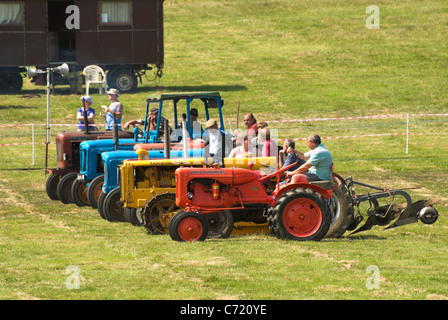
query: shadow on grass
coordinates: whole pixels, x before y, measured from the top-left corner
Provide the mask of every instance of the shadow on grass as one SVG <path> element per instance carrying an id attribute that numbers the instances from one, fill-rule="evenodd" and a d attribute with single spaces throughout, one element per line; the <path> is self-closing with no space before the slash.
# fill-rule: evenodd
<path id="1" fill-rule="evenodd" d="M 160 86 L 151 88 L 152 90 L 172 92 L 214 92 L 216 91 L 221 92 L 243 91 L 247 91 L 247 87 L 240 85 L 196 85 L 198 86 L 192 85 L 194 86 Z M 145 89 L 144 87 L 142 88 L 136 88 L 139 89 Z"/>
<path id="2" fill-rule="evenodd" d="M 166 92 L 223 92 L 244 91 L 248 90 L 246 86 L 238 85 L 210 85 L 164 86 L 150 86 L 146 85 L 137 87 L 134 91 L 128 94 L 150 93 L 159 91 Z M 46 95 L 46 87 L 37 87 L 34 89 L 23 89 L 19 92 L 14 92 L 10 93 L 6 92 L 1 92 L 0 95 L 11 96 L 17 96 L 19 95 L 23 98 L 29 98 Z M 55 89 L 51 91 L 51 95 L 81 95 L 85 93 L 74 93 L 69 86 L 55 86 Z M 100 93 L 94 88 L 90 92 L 94 94 Z"/>
<path id="3" fill-rule="evenodd" d="M 35 109 L 35 107 L 19 105 L 14 105 L 4 106 L 0 105 L 0 110 L 13 109 Z"/>

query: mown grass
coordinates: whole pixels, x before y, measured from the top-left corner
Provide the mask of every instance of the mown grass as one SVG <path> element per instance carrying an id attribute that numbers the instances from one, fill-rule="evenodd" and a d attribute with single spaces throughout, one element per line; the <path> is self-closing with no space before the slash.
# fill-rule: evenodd
<path id="1" fill-rule="evenodd" d="M 448 240 L 446 235 L 448 194 L 446 144 L 447 123 L 445 117 L 411 117 L 410 132 L 432 134 L 410 136 L 407 155 L 405 135 L 325 140 L 335 159 L 335 170 L 343 176 L 381 187 L 407 188 L 414 200 L 439 197 L 443 200 L 436 206 L 441 215 L 435 225 L 413 224 L 385 231 L 378 227 L 364 233 L 316 242 L 301 243 L 279 240 L 269 235 L 233 236 L 225 240 L 207 240 L 202 243 L 176 243 L 167 236 L 148 236 L 143 229 L 124 223 L 110 223 L 101 219 L 95 210 L 48 200 L 44 188 L 44 144 L 36 145 L 36 165 L 31 166 L 31 146 L 0 147 L 0 299 L 380 299 L 448 299 L 448 281 L 445 268 Z M 446 90 L 447 68 L 448 8 L 443 0 L 409 1 L 379 1 L 381 29 L 369 31 L 365 26 L 367 1 L 292 1 L 197 1 L 165 1 L 165 74 L 157 85 L 147 80 L 135 93 L 123 95 L 121 99 L 125 106 L 124 121 L 141 117 L 147 95 L 154 92 L 220 91 L 225 101 L 224 111 L 226 122 L 236 127 L 236 107 L 240 104 L 240 128 L 244 112 L 253 112 L 259 121 L 323 118 L 391 114 L 447 113 L 448 109 Z M 46 89 L 26 82 L 21 94 L 2 95 L 0 101 L 0 125 L 15 124 L 20 126 L 1 130 L 0 143 L 29 142 L 30 128 L 21 124 L 46 123 Z M 401 118 L 269 124 L 270 128 L 278 129 L 278 138 L 303 138 L 314 131 L 324 137 L 333 137 L 406 132 L 405 116 Z M 80 105 L 79 96 L 71 94 L 68 87 L 56 87 L 56 94 L 51 96 L 51 120 L 52 124 L 75 123 L 76 111 Z M 71 290 L 66 287 L 67 266 L 78 266 L 80 273 L 80 288 Z M 370 290 L 365 286 L 369 276 L 366 270 L 371 265 L 379 267 L 380 288 Z M 107 98 L 93 93 L 94 108 L 107 103 Z M 56 166 L 54 145 L 50 145 L 49 167 Z M 45 142 L 44 127 L 39 127 L 36 143 Z M 297 149 L 305 150 L 305 142 L 297 140 Z M 52 127 L 52 140 L 61 128 Z"/>

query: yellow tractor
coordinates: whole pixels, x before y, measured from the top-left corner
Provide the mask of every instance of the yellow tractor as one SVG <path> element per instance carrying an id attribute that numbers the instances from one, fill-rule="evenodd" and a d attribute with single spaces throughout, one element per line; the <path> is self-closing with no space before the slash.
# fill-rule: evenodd
<path id="1" fill-rule="evenodd" d="M 123 205 L 126 220 L 134 225 L 143 225 L 149 234 L 167 234 L 169 221 L 179 209 L 176 205 L 176 191 L 175 170 L 180 167 L 190 167 L 205 168 L 209 167 L 213 159 L 201 158 L 177 158 L 169 159 L 145 160 L 144 156 L 148 157 L 148 152 L 143 149 L 137 149 L 138 159 L 132 160 L 124 160 L 120 168 L 120 175 L 121 201 Z M 252 233 L 269 233 L 269 228 L 266 219 L 260 219 L 260 223 L 244 221 L 244 214 L 240 216 L 240 221 L 235 222 L 233 229 L 229 229 L 226 221 L 231 213 L 228 210 L 207 215 L 208 233 L 209 238 L 227 237 L 231 234 L 236 235 Z M 264 171 L 268 174 L 276 170 L 277 164 L 275 157 L 248 157 L 244 158 L 224 158 L 224 164 L 226 168 L 234 167 Z M 271 185 L 275 186 L 275 181 L 270 181 Z"/>

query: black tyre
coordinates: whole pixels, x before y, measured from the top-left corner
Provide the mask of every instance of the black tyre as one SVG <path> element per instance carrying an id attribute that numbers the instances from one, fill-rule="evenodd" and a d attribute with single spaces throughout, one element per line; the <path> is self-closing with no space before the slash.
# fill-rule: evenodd
<path id="1" fill-rule="evenodd" d="M 133 71 L 128 69 L 119 69 L 112 72 L 110 76 L 108 76 L 108 85 L 110 88 L 114 88 L 118 89 L 120 93 L 125 93 L 134 91 L 137 87 L 138 83 L 138 79 Z"/>
<path id="2" fill-rule="evenodd" d="M 88 181 L 84 180 L 79 180 L 77 179 L 72 183 L 71 194 L 75 204 L 80 207 L 86 206 L 90 205 L 87 199 L 87 189 Z"/>
<path id="3" fill-rule="evenodd" d="M 71 194 L 71 191 L 72 185 L 75 181 L 77 179 L 78 173 L 74 172 L 70 173 L 68 173 L 63 176 L 60 180 L 57 186 L 57 195 L 60 201 L 65 204 L 74 203 L 74 200 Z"/>
<path id="4" fill-rule="evenodd" d="M 102 192 L 102 187 L 104 183 L 104 175 L 102 175 L 95 178 L 90 182 L 88 187 L 87 190 L 87 199 L 90 205 L 94 208 L 98 208 L 98 199 Z"/>
<path id="5" fill-rule="evenodd" d="M 59 198 L 57 194 L 57 186 L 62 175 L 56 174 L 50 174 L 46 181 L 45 188 L 46 192 L 48 196 L 51 200 L 59 200 Z"/>
<path id="6" fill-rule="evenodd" d="M 325 202 L 324 198 L 318 193 L 311 189 L 303 188 L 298 188 L 289 191 L 280 197 L 275 206 L 272 212 L 273 217 L 270 226 L 271 231 L 278 237 L 288 239 L 302 241 L 321 241 L 329 230 L 331 217 L 329 209 Z"/>
<path id="7" fill-rule="evenodd" d="M 208 232 L 208 228 L 204 216 L 194 212 L 188 212 L 180 211 L 173 216 L 170 221 L 168 227 L 168 231 L 172 239 L 176 241 L 203 241 L 206 239 Z"/>
<path id="8" fill-rule="evenodd" d="M 226 210 L 224 211 L 214 212 L 205 214 L 205 218 L 208 228 L 208 233 L 207 238 L 228 238 L 232 232 L 234 223 L 233 216 L 230 210 Z"/>
<path id="9" fill-rule="evenodd" d="M 123 202 L 120 201 L 121 195 L 121 188 L 115 188 L 107 194 L 104 200 L 103 207 L 103 212 L 107 220 L 113 222 L 126 222 L 123 209 Z"/>
<path id="10" fill-rule="evenodd" d="M 325 238 L 337 238 L 342 236 L 346 232 L 348 227 L 354 222 L 354 210 L 353 206 L 352 199 L 345 184 L 338 180 L 339 185 L 333 192 L 333 198 L 326 201 L 329 206 L 331 214 L 331 219 L 330 228 Z"/>
<path id="11" fill-rule="evenodd" d="M 5 93 L 16 93 L 20 91 L 23 85 L 23 78 L 19 71 L 15 72 L 12 71 L 8 73 L 0 73 L 0 92 Z"/>
<path id="12" fill-rule="evenodd" d="M 139 211 L 143 209 L 131 208 L 123 207 L 124 214 L 126 221 L 130 223 L 135 226 L 142 226 L 143 224 L 143 220 L 140 218 L 141 214 Z"/>
<path id="13" fill-rule="evenodd" d="M 106 216 L 105 216 L 103 207 L 104 201 L 107 195 L 106 193 L 102 192 L 101 193 L 98 198 L 97 204 L 97 208 L 100 216 L 101 218 L 107 220 Z"/>

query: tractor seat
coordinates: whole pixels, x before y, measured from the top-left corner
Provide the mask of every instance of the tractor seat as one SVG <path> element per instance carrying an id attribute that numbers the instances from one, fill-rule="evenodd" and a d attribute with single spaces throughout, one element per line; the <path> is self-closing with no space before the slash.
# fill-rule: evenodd
<path id="1" fill-rule="evenodd" d="M 331 180 L 313 181 L 312 181 L 309 183 L 318 186 L 323 189 L 328 190 L 334 189 L 335 185 L 335 181 L 333 177 L 332 178 Z"/>

